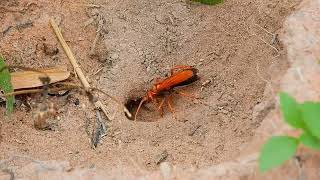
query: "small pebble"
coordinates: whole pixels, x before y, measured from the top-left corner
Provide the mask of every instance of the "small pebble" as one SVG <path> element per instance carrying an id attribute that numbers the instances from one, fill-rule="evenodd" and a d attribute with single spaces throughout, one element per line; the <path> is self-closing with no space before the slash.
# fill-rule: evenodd
<path id="1" fill-rule="evenodd" d="M 119 55 L 114 53 L 114 54 L 111 55 L 111 59 L 116 60 L 119 58 Z"/>
<path id="2" fill-rule="evenodd" d="M 165 150 L 160 154 L 158 154 L 155 158 L 155 162 L 157 165 L 164 161 L 168 156 L 168 152 Z"/>
<path id="3" fill-rule="evenodd" d="M 209 79 L 205 81 L 202 83 L 202 86 L 206 86 L 211 83 L 211 79 Z"/>
<path id="4" fill-rule="evenodd" d="M 149 72 L 150 72 L 151 69 L 150 66 L 147 66 L 146 71 Z"/>

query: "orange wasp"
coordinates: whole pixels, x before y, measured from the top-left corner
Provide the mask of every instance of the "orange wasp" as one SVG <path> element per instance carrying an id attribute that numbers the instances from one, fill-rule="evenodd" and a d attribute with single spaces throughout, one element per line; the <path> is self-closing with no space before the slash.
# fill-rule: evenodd
<path id="1" fill-rule="evenodd" d="M 161 102 L 158 104 L 158 110 L 161 111 L 161 116 L 163 112 L 163 107 L 165 100 L 167 100 L 168 106 L 171 112 L 174 114 L 174 110 L 172 106 L 171 99 L 171 95 L 170 93 L 175 90 L 174 89 L 175 87 L 188 85 L 198 80 L 199 78 L 197 75 L 198 71 L 197 69 L 191 66 L 177 66 L 171 69 L 171 75 L 168 77 L 162 80 L 157 79 L 156 82 L 151 89 L 148 90 L 146 94 L 141 100 L 135 114 L 134 120 L 136 120 L 137 116 L 138 113 L 143 103 L 150 102 L 154 102 L 158 103 L 158 98 L 162 98 Z M 193 97 L 194 96 L 188 94 L 177 91 L 174 91 L 183 96 Z M 168 95 L 170 96 L 165 96 Z"/>

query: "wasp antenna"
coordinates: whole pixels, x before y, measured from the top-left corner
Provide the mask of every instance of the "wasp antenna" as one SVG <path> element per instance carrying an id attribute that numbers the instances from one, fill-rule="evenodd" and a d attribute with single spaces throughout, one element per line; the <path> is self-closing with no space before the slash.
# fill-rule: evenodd
<path id="1" fill-rule="evenodd" d="M 147 101 L 147 97 L 144 97 L 140 102 L 136 112 L 135 114 L 134 121 L 136 121 L 137 115 L 143 103 Z"/>

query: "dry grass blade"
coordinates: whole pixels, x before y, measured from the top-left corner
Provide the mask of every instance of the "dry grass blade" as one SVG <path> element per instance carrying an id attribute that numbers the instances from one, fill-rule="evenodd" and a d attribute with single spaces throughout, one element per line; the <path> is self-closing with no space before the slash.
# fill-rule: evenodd
<path id="1" fill-rule="evenodd" d="M 64 39 L 62 34 L 58 26 L 52 18 L 50 21 L 50 23 L 56 35 L 64 50 L 68 57 L 70 62 L 84 87 L 85 88 L 90 88 L 90 85 L 85 77 L 85 76 L 82 70 L 78 64 L 71 50 Z M 95 106 L 100 109 L 104 112 L 107 117 L 107 112 L 105 107 L 100 101 L 96 101 L 98 102 L 95 102 Z"/>
<path id="2" fill-rule="evenodd" d="M 58 26 L 52 18 L 50 21 L 52 28 L 53 28 L 56 35 L 64 50 L 69 59 L 69 60 L 78 76 L 81 82 L 85 88 L 89 88 L 90 86 L 90 85 L 87 80 L 82 70 L 78 64 L 71 50 L 64 39 L 62 34 Z"/>
<path id="3" fill-rule="evenodd" d="M 85 89 L 89 89 L 91 88 L 82 70 L 78 64 L 71 50 L 64 39 L 62 34 L 58 26 L 52 18 L 50 21 L 50 23 L 57 37 L 63 48 L 69 59 L 69 60 L 78 76 Z M 96 108 L 101 109 L 108 118 L 108 113 L 106 109 L 104 104 L 99 100 L 95 103 Z M 122 107 L 124 107 L 124 111 L 129 117 L 133 117 L 132 116 L 129 111 L 122 105 Z M 118 102 L 115 98 L 111 96 L 106 93 L 103 94 L 105 94 Z"/>
<path id="4" fill-rule="evenodd" d="M 53 19 L 50 19 L 50 23 L 54 31 L 69 59 L 69 60 L 77 74 L 79 78 L 85 89 L 90 89 L 90 85 L 85 76 L 82 70 L 78 64 L 71 50 L 68 45 L 64 39 L 62 34 L 58 26 L 54 21 Z M 99 100 L 95 103 L 96 108 L 101 109 L 106 116 L 107 116 L 108 113 L 104 104 Z M 131 113 L 126 109 L 124 105 L 122 105 L 124 112 L 130 117 L 132 117 Z M 105 93 L 108 96 L 113 98 L 111 99 L 117 99 L 113 97 Z"/>

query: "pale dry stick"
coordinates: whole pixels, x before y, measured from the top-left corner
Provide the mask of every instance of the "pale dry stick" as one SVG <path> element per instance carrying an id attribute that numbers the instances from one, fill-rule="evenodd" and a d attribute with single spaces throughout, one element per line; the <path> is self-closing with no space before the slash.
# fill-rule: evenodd
<path id="1" fill-rule="evenodd" d="M 97 71 L 92 74 L 92 76 L 95 76 L 96 75 L 103 70 L 104 67 L 101 67 L 101 68 L 97 70 Z"/>
<path id="2" fill-rule="evenodd" d="M 271 44 L 275 44 L 277 42 L 278 34 L 272 33 L 270 32 L 266 29 L 257 24 L 255 24 L 255 25 L 264 31 L 272 36 L 272 39 Z"/>
<path id="3" fill-rule="evenodd" d="M 97 33 L 94 40 L 90 50 L 90 55 L 94 55 L 95 54 L 94 50 L 95 51 L 97 43 L 101 35 L 99 26 L 98 29 L 96 32 Z"/>
<path id="4" fill-rule="evenodd" d="M 254 33 L 252 34 L 254 35 L 260 40 L 273 49 L 277 52 L 277 54 L 274 58 L 281 56 L 280 55 L 280 53 L 278 49 L 264 40 L 260 37 Z"/>
<path id="5" fill-rule="evenodd" d="M 249 26 L 247 24 L 246 27 L 247 25 L 247 30 L 249 34 L 254 36 L 258 38 L 259 40 L 263 42 L 267 45 L 273 49 L 277 52 L 277 55 L 273 58 L 276 58 L 280 56 L 280 53 L 278 49 L 269 43 L 264 40 L 255 33 L 254 33 L 249 30 Z M 269 31 L 268 33 L 270 33 Z"/>
<path id="6" fill-rule="evenodd" d="M 257 26 L 264 31 L 269 34 L 273 36 L 276 34 L 270 32 L 266 29 L 257 24 L 253 24 Z"/>
<path id="7" fill-rule="evenodd" d="M 69 59 L 69 60 L 77 74 L 81 82 L 85 88 L 90 88 L 90 85 L 85 76 L 82 70 L 78 64 L 71 50 L 65 41 L 61 32 L 59 28 L 53 19 L 50 19 L 50 23 L 55 33 L 63 48 Z M 105 107 L 102 103 L 102 102 L 98 100 L 95 104 L 96 107 L 101 109 L 107 117 L 107 115 L 108 113 Z"/>
<path id="8" fill-rule="evenodd" d="M 96 46 L 100 37 L 102 37 L 102 31 L 101 33 L 102 27 L 101 25 L 100 22 L 96 31 L 96 35 L 90 50 L 90 53 L 88 54 L 93 55 L 95 54 L 94 50 L 95 52 Z"/>
<path id="9" fill-rule="evenodd" d="M 305 81 L 304 77 L 302 73 L 302 71 L 300 67 L 298 67 L 295 69 L 301 81 L 304 82 Z"/>
<path id="10" fill-rule="evenodd" d="M 85 76 L 82 70 L 78 64 L 71 50 L 64 39 L 62 34 L 59 28 L 53 19 L 50 19 L 50 23 L 54 31 L 64 50 L 68 57 L 70 62 L 84 87 L 84 88 L 89 89 L 90 87 L 90 85 Z M 99 100 L 95 103 L 96 108 L 101 109 L 108 118 L 108 113 L 104 104 Z M 131 117 L 131 115 L 129 112 L 128 116 Z"/>
<path id="11" fill-rule="evenodd" d="M 90 86 L 90 85 L 87 80 L 82 70 L 78 64 L 71 50 L 64 39 L 62 34 L 59 28 L 53 19 L 50 19 L 50 21 L 52 28 L 53 28 L 56 35 L 64 50 L 68 57 L 70 62 L 75 70 L 81 82 L 85 88 L 89 88 Z"/>

